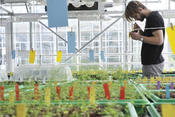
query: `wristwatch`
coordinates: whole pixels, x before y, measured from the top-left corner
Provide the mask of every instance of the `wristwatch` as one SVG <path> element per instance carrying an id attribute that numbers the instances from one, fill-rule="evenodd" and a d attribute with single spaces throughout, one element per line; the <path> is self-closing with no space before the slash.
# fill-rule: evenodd
<path id="1" fill-rule="evenodd" d="M 140 39 L 141 43 L 142 42 L 144 41 L 144 37 L 142 36 Z"/>

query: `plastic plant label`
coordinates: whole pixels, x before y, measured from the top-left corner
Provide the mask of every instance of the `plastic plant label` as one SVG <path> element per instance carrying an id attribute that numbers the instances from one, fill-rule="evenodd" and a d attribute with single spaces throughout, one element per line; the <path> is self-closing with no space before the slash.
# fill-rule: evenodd
<path id="1" fill-rule="evenodd" d="M 173 26 L 174 30 L 173 31 L 171 27 L 166 28 L 166 30 L 168 37 L 171 48 L 173 53 L 175 54 L 175 26 Z"/>
<path id="2" fill-rule="evenodd" d="M 120 91 L 120 99 L 123 100 L 125 99 L 125 87 L 121 86 Z"/>
<path id="3" fill-rule="evenodd" d="M 14 103 L 15 99 L 15 94 L 12 90 L 12 92 L 9 92 L 9 101 L 11 104 Z"/>
<path id="4" fill-rule="evenodd" d="M 61 62 L 62 55 L 62 51 L 58 51 L 57 54 L 57 62 Z"/>
<path id="5" fill-rule="evenodd" d="M 157 81 L 157 89 L 160 90 L 160 81 Z"/>
<path id="6" fill-rule="evenodd" d="M 69 99 L 72 100 L 73 98 L 73 91 L 74 87 L 70 87 L 69 90 Z"/>
<path id="7" fill-rule="evenodd" d="M 174 89 L 174 82 L 171 82 L 171 89 Z"/>
<path id="8" fill-rule="evenodd" d="M 109 90 L 108 85 L 109 84 L 105 83 L 104 83 L 103 87 L 104 85 L 105 96 L 109 101 L 110 99 L 110 94 Z"/>
<path id="9" fill-rule="evenodd" d="M 90 92 L 90 104 L 93 105 L 95 104 L 96 100 L 96 91 L 94 86 L 92 86 Z"/>
<path id="10" fill-rule="evenodd" d="M 35 60 L 35 55 L 36 51 L 34 50 L 30 50 L 29 58 L 29 62 L 30 64 L 34 64 Z"/>
<path id="11" fill-rule="evenodd" d="M 89 50 L 89 54 L 90 62 L 94 62 L 95 58 L 94 57 L 94 50 Z"/>
<path id="12" fill-rule="evenodd" d="M 16 117 L 26 117 L 27 107 L 26 109 L 26 104 L 17 104 L 16 107 Z"/>
<path id="13" fill-rule="evenodd" d="M 5 101 L 4 96 L 4 86 L 0 86 L 0 99 L 1 101 Z"/>
<path id="14" fill-rule="evenodd" d="M 45 89 L 45 103 L 46 105 L 50 105 L 50 99 L 51 95 L 50 88 L 48 87 L 46 88 Z"/>
<path id="15" fill-rule="evenodd" d="M 57 81 L 54 81 L 54 89 L 56 90 L 57 85 Z"/>
<path id="16" fill-rule="evenodd" d="M 126 90 L 127 87 L 127 80 L 124 80 L 124 86 Z"/>
<path id="17" fill-rule="evenodd" d="M 109 88 L 112 89 L 112 82 L 110 80 L 109 84 Z"/>
<path id="18" fill-rule="evenodd" d="M 19 88 L 19 84 L 16 84 L 15 88 L 16 90 L 16 101 L 19 101 L 19 91 L 20 93 Z"/>
<path id="19" fill-rule="evenodd" d="M 167 83 L 166 88 L 166 98 L 169 99 L 170 97 L 169 85 Z"/>
<path id="20" fill-rule="evenodd" d="M 174 117 L 175 113 L 174 108 L 175 110 L 175 105 L 169 104 L 162 104 L 161 107 L 162 113 L 162 117 Z"/>

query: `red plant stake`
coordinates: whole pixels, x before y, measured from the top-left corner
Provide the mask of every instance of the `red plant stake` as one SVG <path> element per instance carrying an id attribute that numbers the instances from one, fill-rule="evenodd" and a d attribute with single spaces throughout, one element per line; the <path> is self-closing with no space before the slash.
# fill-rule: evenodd
<path id="1" fill-rule="evenodd" d="M 15 89 L 16 87 L 16 101 L 19 101 L 19 84 L 16 84 Z"/>
<path id="2" fill-rule="evenodd" d="M 39 98 L 39 90 L 37 82 L 34 86 L 34 90 L 35 100 L 38 100 Z"/>
<path id="3" fill-rule="evenodd" d="M 4 96 L 4 86 L 0 86 L 0 97 L 2 101 L 5 101 Z"/>
<path id="4" fill-rule="evenodd" d="M 60 98 L 61 88 L 60 86 L 56 86 L 56 89 L 57 97 Z"/>
<path id="5" fill-rule="evenodd" d="M 88 100 L 90 97 L 90 88 L 92 87 L 89 86 L 87 87 L 88 91 Z"/>
<path id="6" fill-rule="evenodd" d="M 105 93 L 105 97 L 109 100 L 110 100 L 110 95 L 109 88 L 107 83 L 106 83 L 102 86 L 104 86 Z"/>
<path id="7" fill-rule="evenodd" d="M 121 86 L 120 91 L 120 99 L 123 100 L 125 99 L 125 87 Z"/>
<path id="8" fill-rule="evenodd" d="M 73 98 L 73 91 L 74 87 L 70 87 L 69 90 L 69 99 L 72 100 Z"/>

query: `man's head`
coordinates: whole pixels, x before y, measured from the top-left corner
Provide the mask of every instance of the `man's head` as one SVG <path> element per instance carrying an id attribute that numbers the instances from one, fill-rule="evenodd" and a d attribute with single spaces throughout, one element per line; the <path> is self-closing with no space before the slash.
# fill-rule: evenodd
<path id="1" fill-rule="evenodd" d="M 143 10 L 147 9 L 146 6 L 144 6 L 141 2 L 137 1 L 130 1 L 127 6 L 125 12 L 125 16 L 128 21 L 138 20 L 143 21 L 144 19 L 145 18 L 147 17 L 143 14 Z"/>

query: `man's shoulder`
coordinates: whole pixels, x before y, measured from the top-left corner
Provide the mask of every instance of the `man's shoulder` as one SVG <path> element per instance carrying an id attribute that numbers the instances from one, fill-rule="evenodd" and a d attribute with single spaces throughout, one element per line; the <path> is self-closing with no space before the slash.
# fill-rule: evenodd
<path id="1" fill-rule="evenodd" d="M 159 12 L 160 11 L 152 11 L 151 15 L 154 16 L 161 16 Z"/>
<path id="2" fill-rule="evenodd" d="M 152 11 L 150 15 L 151 20 L 153 18 L 159 17 L 160 19 L 162 17 L 158 11 Z"/>
<path id="3" fill-rule="evenodd" d="M 151 14 L 151 16 L 159 14 L 159 12 L 157 11 L 152 11 Z"/>

